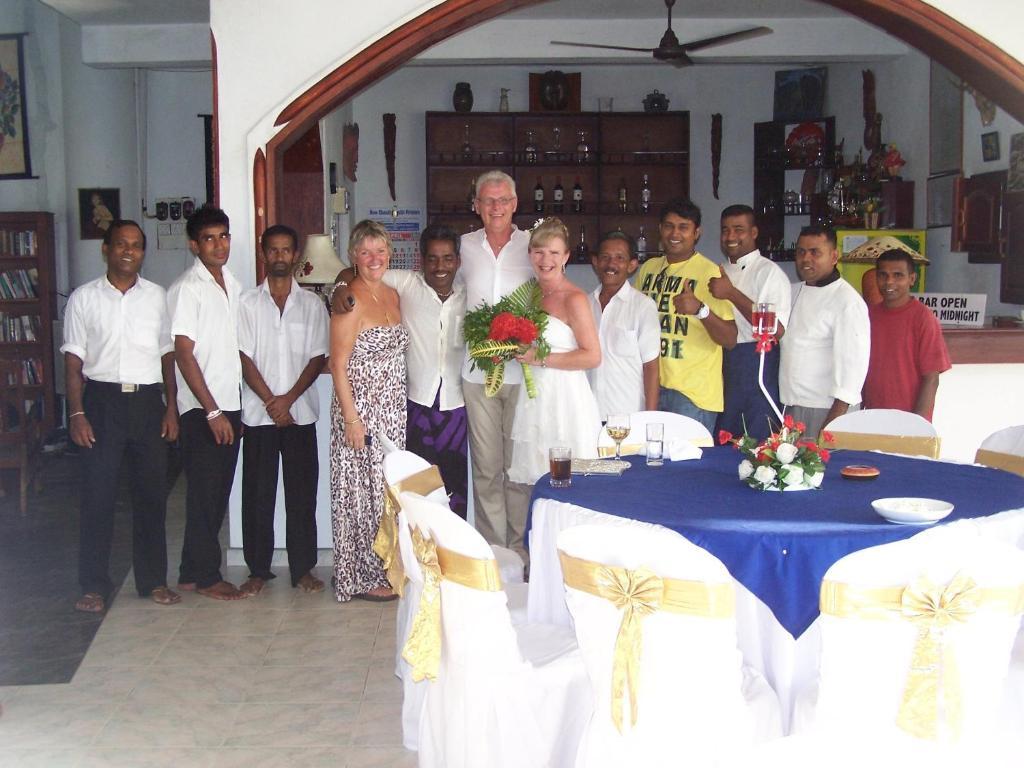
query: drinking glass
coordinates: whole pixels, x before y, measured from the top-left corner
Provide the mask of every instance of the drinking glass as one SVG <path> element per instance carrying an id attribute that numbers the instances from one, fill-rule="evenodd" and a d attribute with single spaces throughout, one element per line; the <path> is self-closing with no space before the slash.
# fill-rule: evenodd
<path id="1" fill-rule="evenodd" d="M 571 486 L 571 467 L 572 453 L 570 447 L 563 446 L 549 447 L 550 482 L 550 486 L 554 488 L 567 488 Z"/>
<path id="2" fill-rule="evenodd" d="M 649 466 L 662 466 L 664 462 L 664 423 L 648 423 L 646 426 L 646 464 Z"/>
<path id="3" fill-rule="evenodd" d="M 605 428 L 610 438 L 615 442 L 616 446 L 615 459 L 621 461 L 621 443 L 630 433 L 630 423 L 628 415 L 610 415 L 606 424 Z"/>
<path id="4" fill-rule="evenodd" d="M 767 335 L 774 336 L 778 329 L 777 317 L 773 303 L 754 303 L 752 307 L 752 331 L 755 336 L 760 336 Z"/>

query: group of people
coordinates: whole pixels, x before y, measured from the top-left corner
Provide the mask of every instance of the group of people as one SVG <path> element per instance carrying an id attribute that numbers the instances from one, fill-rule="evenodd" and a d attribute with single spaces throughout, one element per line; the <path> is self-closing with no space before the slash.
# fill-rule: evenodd
<path id="1" fill-rule="evenodd" d="M 548 470 L 547 447 L 568 444 L 578 458 L 595 456 L 601 423 L 611 415 L 661 409 L 693 417 L 708 427 L 765 437 L 775 415 L 760 388 L 752 309 L 757 302 L 774 305 L 780 343 L 765 355 L 764 384 L 814 436 L 831 420 L 857 406 L 907 409 L 930 419 L 940 373 L 950 367 L 938 323 L 911 295 L 915 264 L 903 250 L 886 251 L 876 264 L 882 303 L 870 307 L 839 274 L 836 235 L 826 227 L 805 226 L 796 245 L 797 283 L 758 251 L 755 213 L 745 204 L 721 211 L 722 266 L 700 254 L 701 210 L 683 197 L 666 203 L 660 214 L 660 254 L 640 264 L 634 240 L 619 230 L 603 236 L 591 260 L 600 285 L 587 295 L 564 274 L 571 253 L 568 231 L 558 218 L 544 219 L 528 232 L 512 224 L 518 202 L 513 178 L 491 170 L 476 180 L 474 206 L 483 227 L 461 236 L 444 224 L 429 225 L 420 236 L 421 271 L 389 270 L 392 248 L 387 229 L 369 220 L 354 226 L 348 248 L 351 265 L 330 289 L 331 318 L 317 296 L 300 288 L 293 277 L 299 258 L 296 232 L 281 225 L 268 228 L 259 242 L 267 280 L 245 293 L 226 267 L 230 248 L 228 218 L 221 210 L 205 206 L 189 219 L 187 232 L 196 263 L 166 293 L 140 276 L 146 238 L 135 222 L 114 221 L 103 242 L 108 274 L 76 290 L 69 301 L 65 334 L 71 438 L 84 449 L 85 477 L 81 522 L 80 610 L 102 610 L 111 589 L 107 569 L 117 472 L 124 457 L 132 464 L 136 588 L 161 604 L 181 600 L 166 584 L 164 442 L 180 439 L 187 482 L 186 528 L 178 586 L 218 599 L 239 599 L 258 593 L 269 579 L 279 456 L 283 467 L 291 584 L 309 593 L 325 588 L 316 576 L 317 397 L 311 386 L 327 362 L 332 378 L 330 465 L 335 597 L 384 601 L 395 597 L 373 545 L 386 500 L 382 466 L 385 445 L 410 449 L 439 467 L 455 513 L 466 516 L 470 464 L 476 527 L 488 541 L 526 553 L 523 542 L 531 485 Z M 483 374 L 468 357 L 461 327 L 467 310 L 494 303 L 531 279 L 540 287 L 550 353 L 540 358 L 532 346 L 516 358 L 535 369 L 537 395 L 528 397 L 519 364 L 508 362 L 501 390 L 488 397 Z M 243 446 L 242 534 L 249 579 L 238 588 L 222 579 L 219 539 L 241 438 Z"/>

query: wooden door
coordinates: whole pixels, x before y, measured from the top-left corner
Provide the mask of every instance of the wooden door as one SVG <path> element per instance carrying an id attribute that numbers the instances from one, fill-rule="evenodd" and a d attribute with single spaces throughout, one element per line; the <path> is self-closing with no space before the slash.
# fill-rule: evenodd
<path id="1" fill-rule="evenodd" d="M 1007 192 L 1003 198 L 1003 263 L 1001 273 L 1001 301 L 1008 303 L 1024 304 L 1024 192 Z"/>
<path id="2" fill-rule="evenodd" d="M 954 209 L 956 213 L 951 246 L 954 251 L 967 251 L 969 263 L 997 263 L 1001 262 L 1000 247 L 1000 214 L 1006 179 L 1006 171 L 978 174 L 968 178 L 958 178 L 954 186 Z"/>

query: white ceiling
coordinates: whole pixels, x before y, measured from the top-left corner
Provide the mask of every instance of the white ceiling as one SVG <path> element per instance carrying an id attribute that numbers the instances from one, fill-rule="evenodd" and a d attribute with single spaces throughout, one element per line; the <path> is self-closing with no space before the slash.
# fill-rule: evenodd
<path id="1" fill-rule="evenodd" d="M 209 22 L 209 0 L 41 0 L 47 5 L 81 25 L 129 25 Z M 673 21 L 684 22 L 686 18 L 799 18 L 841 16 L 843 12 L 813 0 L 678 0 L 673 10 Z M 664 0 L 551 0 L 507 14 L 506 19 L 636 19 L 665 18 Z"/>

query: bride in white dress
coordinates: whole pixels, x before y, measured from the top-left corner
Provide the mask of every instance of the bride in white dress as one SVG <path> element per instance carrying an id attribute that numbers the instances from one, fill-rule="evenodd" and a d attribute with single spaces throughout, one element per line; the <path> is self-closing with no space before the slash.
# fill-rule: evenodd
<path id="1" fill-rule="evenodd" d="M 601 425 L 598 408 L 585 372 L 600 365 L 601 355 L 598 336 L 587 295 L 566 277 L 564 269 L 569 257 L 569 236 L 565 225 L 556 218 L 547 218 L 532 231 L 529 246 L 529 257 L 543 296 L 542 307 L 549 316 L 544 336 L 551 348 L 550 354 L 542 361 L 538 361 L 532 348 L 516 359 L 532 366 L 536 382 L 537 396 L 531 399 L 527 395 L 525 386 L 521 386 L 512 433 L 513 450 L 508 479 L 518 483 L 532 484 L 549 470 L 548 449 L 553 446 L 570 446 L 574 458 L 596 458 Z"/>

